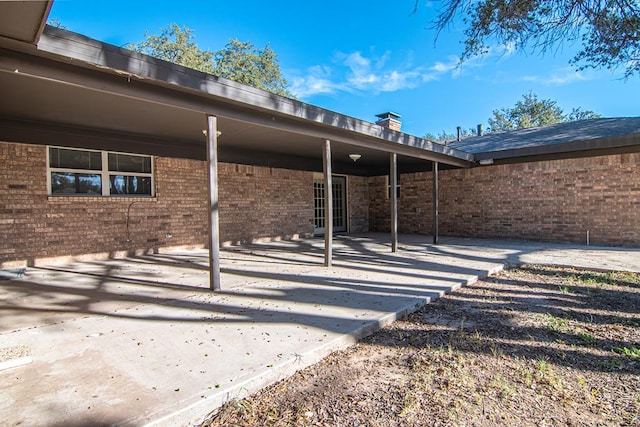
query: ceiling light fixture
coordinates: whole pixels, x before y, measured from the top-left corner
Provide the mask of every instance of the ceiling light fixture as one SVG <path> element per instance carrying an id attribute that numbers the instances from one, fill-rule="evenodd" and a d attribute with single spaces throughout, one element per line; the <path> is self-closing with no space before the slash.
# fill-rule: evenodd
<path id="1" fill-rule="evenodd" d="M 349 154 L 348 157 L 355 162 L 361 158 L 362 156 L 359 154 Z"/>

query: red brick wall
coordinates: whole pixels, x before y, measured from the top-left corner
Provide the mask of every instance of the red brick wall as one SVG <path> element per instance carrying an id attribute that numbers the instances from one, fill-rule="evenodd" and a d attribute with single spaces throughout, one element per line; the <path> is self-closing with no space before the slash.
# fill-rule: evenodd
<path id="1" fill-rule="evenodd" d="M 445 170 L 440 172 L 440 233 L 444 235 L 474 237 L 517 238 L 581 243 L 586 242 L 586 232 L 589 231 L 591 244 L 640 246 L 640 153 L 484 167 L 463 170 Z M 401 196 L 399 202 L 399 231 L 431 234 L 431 173 L 401 175 Z M 388 200 L 370 202 L 371 231 L 389 231 Z M 379 197 L 385 182 L 384 177 L 370 178 L 370 195 Z"/>
<path id="2" fill-rule="evenodd" d="M 222 242 L 236 244 L 277 237 L 286 239 L 298 236 L 307 236 L 313 234 L 313 174 L 309 172 L 230 164 L 220 164 L 219 171 L 220 229 Z"/>
<path id="3" fill-rule="evenodd" d="M 154 158 L 156 198 L 82 197 L 48 196 L 46 185 L 46 146 L 0 143 L 0 265 L 18 264 L 44 258 L 87 254 L 120 255 L 129 252 L 151 251 L 168 246 L 204 246 L 207 240 L 207 175 L 205 162 L 170 158 Z M 221 242 L 233 243 L 272 238 L 289 238 L 298 235 L 310 235 L 313 231 L 313 196 L 312 173 L 277 169 L 225 164 L 221 164 L 219 169 Z"/>
<path id="4" fill-rule="evenodd" d="M 370 201 L 369 191 L 368 178 L 364 177 L 349 176 L 347 179 L 347 208 L 349 225 L 348 230 L 351 233 L 361 233 L 369 231 L 369 199 Z"/>
<path id="5" fill-rule="evenodd" d="M 369 202 L 369 227 L 370 231 L 390 231 L 390 204 L 387 193 L 387 178 L 384 176 L 379 176 L 377 177 L 369 177 L 368 182 L 369 186 L 368 190 L 370 199 Z"/>
<path id="6" fill-rule="evenodd" d="M 410 174 L 403 174 L 399 176 L 400 194 L 398 201 L 398 232 L 403 233 L 412 233 L 419 234 L 430 233 L 432 228 L 432 177 L 431 173 L 412 173 Z M 369 178 L 369 192 L 376 200 L 371 200 L 369 213 L 370 221 L 370 229 L 374 231 L 389 232 L 391 215 L 388 185 L 388 180 L 386 176 Z"/>

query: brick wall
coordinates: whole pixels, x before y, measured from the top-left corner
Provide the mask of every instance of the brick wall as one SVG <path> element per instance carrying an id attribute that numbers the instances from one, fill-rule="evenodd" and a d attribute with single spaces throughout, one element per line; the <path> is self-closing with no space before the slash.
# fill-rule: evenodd
<path id="1" fill-rule="evenodd" d="M 80 197 L 48 196 L 46 185 L 46 146 L 0 143 L 0 265 L 22 264 L 36 259 L 87 254 L 121 255 L 132 252 L 155 251 L 166 246 L 205 246 L 207 239 L 207 179 L 205 162 L 170 158 L 155 158 L 155 198 Z M 440 231 L 442 235 L 521 238 L 556 241 L 584 242 L 589 229 L 591 244 L 640 246 L 640 154 L 621 155 L 440 171 Z M 313 231 L 313 173 L 221 163 L 219 173 L 221 242 L 233 244 L 254 241 L 310 235 Z M 348 181 L 348 215 L 350 232 L 389 231 L 389 203 L 386 177 L 363 178 L 349 176 Z M 432 225 L 432 173 L 415 173 L 400 176 L 399 232 L 430 234 Z"/>
<path id="2" fill-rule="evenodd" d="M 152 198 L 84 197 L 48 196 L 46 185 L 46 146 L 0 143 L 0 265 L 19 265 L 39 259 L 88 254 L 99 254 L 103 256 L 117 256 L 133 252 L 154 251 L 166 246 L 205 246 L 207 241 L 207 175 L 205 162 L 171 158 L 154 157 L 156 196 Z M 219 186 L 221 242 L 234 243 L 309 235 L 313 232 L 313 198 L 312 173 L 260 167 L 221 164 L 219 168 Z"/>
<path id="3" fill-rule="evenodd" d="M 350 233 L 361 233 L 369 231 L 369 199 L 370 201 L 369 191 L 368 178 L 364 177 L 349 176 L 347 179 L 347 208 L 349 225 L 348 229 Z"/>
<path id="4" fill-rule="evenodd" d="M 220 164 L 219 171 L 220 229 L 222 242 L 235 244 L 268 239 L 276 237 L 288 239 L 299 236 L 307 236 L 313 234 L 313 174 L 309 172 L 230 164 Z"/>
<path id="5" fill-rule="evenodd" d="M 640 246 L 640 154 L 630 154 L 482 167 L 463 170 L 445 170 L 440 172 L 440 233 L 444 235 L 474 237 L 519 238 L 550 241 L 586 242 L 586 231 L 589 230 L 591 244 Z M 431 173 L 401 175 L 401 196 L 399 200 L 399 231 L 431 234 Z M 389 200 L 370 201 L 371 230 L 389 231 Z M 384 187 L 384 176 L 369 179 L 371 197 L 379 197 Z"/>
<path id="6" fill-rule="evenodd" d="M 420 234 L 431 233 L 432 227 L 432 173 L 412 173 L 399 175 L 400 194 L 398 201 L 398 232 L 403 233 L 411 233 Z M 386 176 L 369 178 L 369 193 L 376 199 L 370 201 L 370 210 L 369 214 L 372 231 L 389 232 L 391 218 L 388 180 Z"/>
<path id="7" fill-rule="evenodd" d="M 368 178 L 369 207 L 369 227 L 371 231 L 390 231 L 390 203 L 388 198 L 387 187 L 388 184 L 387 177 L 382 176 Z"/>

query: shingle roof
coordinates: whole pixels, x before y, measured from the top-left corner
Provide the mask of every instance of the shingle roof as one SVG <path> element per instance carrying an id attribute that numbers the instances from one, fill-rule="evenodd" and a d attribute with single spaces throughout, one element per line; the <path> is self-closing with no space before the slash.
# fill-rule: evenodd
<path id="1" fill-rule="evenodd" d="M 626 117 L 624 118 L 604 118 L 562 123 L 547 126 L 503 132 L 490 133 L 480 137 L 473 137 L 449 143 L 449 146 L 474 154 L 503 152 L 500 157 L 514 157 L 533 150 L 550 152 L 559 149 L 565 151 L 576 143 L 583 143 L 582 145 L 590 149 L 610 146 L 613 138 L 634 136 L 639 140 L 635 143 L 640 144 L 640 117 Z M 512 155 L 506 155 L 505 151 L 512 151 Z"/>

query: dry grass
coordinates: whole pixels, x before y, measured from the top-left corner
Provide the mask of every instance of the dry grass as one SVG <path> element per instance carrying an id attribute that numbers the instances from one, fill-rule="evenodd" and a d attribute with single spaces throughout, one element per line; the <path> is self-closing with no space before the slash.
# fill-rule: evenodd
<path id="1" fill-rule="evenodd" d="M 633 273 L 607 273 L 538 266 L 522 266 L 499 274 L 453 293 L 380 331 L 347 350 L 334 353 L 321 362 L 247 399 L 231 402 L 214 413 L 203 425 L 212 426 L 484 426 L 505 425 L 534 426 L 640 426 L 640 275 Z"/>

